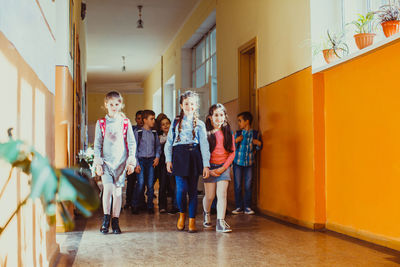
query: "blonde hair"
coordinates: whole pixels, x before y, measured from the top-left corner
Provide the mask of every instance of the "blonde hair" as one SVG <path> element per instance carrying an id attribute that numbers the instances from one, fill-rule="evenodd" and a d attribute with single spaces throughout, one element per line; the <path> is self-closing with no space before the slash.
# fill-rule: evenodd
<path id="1" fill-rule="evenodd" d="M 121 111 L 118 113 L 120 113 L 122 117 L 126 118 L 126 116 L 122 111 L 122 110 L 124 107 L 125 106 L 123 102 L 123 98 L 121 94 L 117 91 L 111 91 L 107 93 L 104 99 L 104 104 L 106 104 L 110 99 L 115 98 L 121 103 Z"/>

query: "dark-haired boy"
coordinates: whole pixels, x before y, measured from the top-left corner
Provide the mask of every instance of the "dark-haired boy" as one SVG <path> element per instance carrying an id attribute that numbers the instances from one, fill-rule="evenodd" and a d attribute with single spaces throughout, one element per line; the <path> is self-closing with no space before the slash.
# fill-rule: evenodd
<path id="1" fill-rule="evenodd" d="M 132 213 L 137 213 L 140 202 L 140 198 L 143 194 L 145 183 L 147 187 L 147 208 L 149 214 L 154 214 L 154 206 L 153 202 L 154 192 L 154 167 L 158 166 L 161 151 L 161 147 L 157 131 L 153 130 L 155 122 L 155 113 L 151 110 L 144 110 L 142 114 L 143 123 L 143 127 L 135 132 L 137 147 L 136 157 L 138 158 L 137 162 L 139 163 L 135 169 L 137 176 L 137 181 L 132 206 Z"/>
<path id="2" fill-rule="evenodd" d="M 126 199 L 126 200 L 124 208 L 127 209 L 131 206 L 133 197 L 137 174 L 133 173 L 127 176 Z M 134 132 L 139 129 L 143 126 L 143 122 L 142 117 L 143 110 L 138 110 L 135 115 L 135 117 L 136 125 L 132 125 L 133 132 Z M 141 199 L 142 206 L 143 205 L 144 205 L 145 200 L 144 199 L 144 195 Z"/>
<path id="3" fill-rule="evenodd" d="M 252 185 L 252 169 L 255 162 L 255 151 L 261 150 L 262 146 L 261 137 L 258 131 L 251 129 L 251 126 L 253 119 L 252 113 L 246 111 L 237 115 L 239 128 L 240 130 L 235 133 L 235 142 L 236 146 L 235 157 L 233 165 L 235 199 L 236 209 L 231 212 L 234 214 L 239 214 L 243 213 L 250 215 L 255 213 L 251 208 L 252 192 L 251 193 Z M 244 175 L 244 187 L 245 195 L 243 201 L 242 194 L 242 178 Z"/>

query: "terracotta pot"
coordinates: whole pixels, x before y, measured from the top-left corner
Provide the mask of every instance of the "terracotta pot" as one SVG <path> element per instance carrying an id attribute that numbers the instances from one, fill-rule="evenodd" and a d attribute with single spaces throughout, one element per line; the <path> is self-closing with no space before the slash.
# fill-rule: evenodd
<path id="1" fill-rule="evenodd" d="M 372 33 L 360 33 L 362 34 L 358 34 L 354 35 L 355 41 L 357 46 L 360 50 L 364 48 L 373 44 L 373 40 L 376 34 Z"/>
<path id="2" fill-rule="evenodd" d="M 323 53 L 324 58 L 325 60 L 328 64 L 338 59 L 338 58 L 333 49 L 326 49 L 322 51 Z"/>
<path id="3" fill-rule="evenodd" d="M 399 32 L 400 26 L 400 21 L 387 21 L 381 24 L 383 29 L 383 31 L 386 37 L 389 37 Z"/>

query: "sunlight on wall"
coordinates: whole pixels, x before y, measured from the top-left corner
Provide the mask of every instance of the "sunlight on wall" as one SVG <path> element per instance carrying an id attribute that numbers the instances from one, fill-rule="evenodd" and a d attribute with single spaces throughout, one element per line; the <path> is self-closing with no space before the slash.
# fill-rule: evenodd
<path id="1" fill-rule="evenodd" d="M 17 103 L 17 70 L 6 58 L 4 54 L 0 50 L 0 81 L 2 82 L 2 86 L 0 86 L 0 114 L 2 114 L 0 122 L 0 141 L 4 141 L 8 139 L 6 130 L 11 127 L 16 128 L 17 126 L 17 105 L 14 104 Z M 4 172 L 0 171 L 0 175 Z"/>
<path id="2" fill-rule="evenodd" d="M 43 92 L 36 88 L 35 93 L 35 147 L 37 151 L 43 155 L 47 154 L 46 153 L 46 131 L 43 131 L 43 129 L 46 129 L 45 120 L 45 113 L 46 105 L 45 96 Z"/>
<path id="3" fill-rule="evenodd" d="M 20 133 L 20 138 L 30 144 L 32 144 L 32 134 L 33 122 L 32 117 L 33 119 L 32 113 L 33 109 L 32 104 L 32 99 L 33 95 L 32 91 L 32 87 L 25 79 L 21 79 L 21 103 L 20 108 L 21 112 L 20 115 L 21 129 L 23 129 Z"/>

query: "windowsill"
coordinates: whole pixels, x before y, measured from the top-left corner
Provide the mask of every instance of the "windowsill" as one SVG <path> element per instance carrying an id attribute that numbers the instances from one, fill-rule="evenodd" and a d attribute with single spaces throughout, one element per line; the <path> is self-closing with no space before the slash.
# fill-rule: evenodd
<path id="1" fill-rule="evenodd" d="M 337 66 L 346 62 L 373 52 L 380 49 L 399 41 L 400 39 L 400 33 L 398 33 L 394 35 L 383 40 L 377 42 L 361 50 L 359 50 L 348 55 L 329 64 L 324 65 L 320 67 L 314 69 L 313 67 L 312 71 L 312 74 L 325 71 L 329 69 Z"/>

